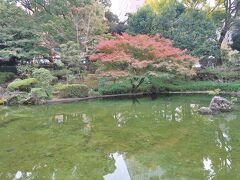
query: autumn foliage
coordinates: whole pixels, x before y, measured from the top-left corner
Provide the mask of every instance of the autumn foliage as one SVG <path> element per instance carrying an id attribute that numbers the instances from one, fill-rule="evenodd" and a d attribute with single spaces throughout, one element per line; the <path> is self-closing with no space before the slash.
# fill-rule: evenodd
<path id="1" fill-rule="evenodd" d="M 173 47 L 172 42 L 169 40 L 164 38 L 159 35 L 152 36 L 146 35 L 139 35 L 133 36 L 126 34 L 120 35 L 116 35 L 114 39 L 110 40 L 101 40 L 96 49 L 96 53 L 91 56 L 90 59 L 92 61 L 98 61 L 107 66 L 112 68 L 105 69 L 105 73 L 108 72 L 113 72 L 122 71 L 121 74 L 126 77 L 130 72 L 130 70 L 141 70 L 145 69 L 151 71 L 163 71 L 168 72 L 179 73 L 189 75 L 194 74 L 194 70 L 192 69 L 192 65 L 196 63 L 197 59 L 191 56 L 187 55 L 185 50 Z"/>

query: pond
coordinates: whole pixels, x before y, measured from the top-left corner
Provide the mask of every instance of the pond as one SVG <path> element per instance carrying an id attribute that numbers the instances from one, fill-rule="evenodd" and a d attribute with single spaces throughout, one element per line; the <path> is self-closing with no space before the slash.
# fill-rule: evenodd
<path id="1" fill-rule="evenodd" d="M 214 116 L 201 116 L 196 111 L 199 106 L 208 105 L 211 96 L 187 96 L 176 95 L 172 96 L 161 96 L 156 98 L 122 99 L 97 100 L 68 104 L 30 107 L 0 107 L 0 179 L 47 179 L 58 180 L 79 179 L 96 180 L 100 179 L 111 180 L 127 180 L 188 179 L 240 179 L 240 104 L 235 104 L 235 110 L 230 113 L 225 113 Z"/>

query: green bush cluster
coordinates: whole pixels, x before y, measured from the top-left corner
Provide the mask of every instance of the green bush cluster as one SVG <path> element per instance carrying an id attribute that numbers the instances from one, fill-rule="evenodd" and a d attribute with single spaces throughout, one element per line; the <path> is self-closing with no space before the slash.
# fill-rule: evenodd
<path id="1" fill-rule="evenodd" d="M 66 69 L 62 69 L 60 70 L 55 70 L 51 72 L 53 76 L 57 77 L 58 79 L 62 79 L 67 76 L 68 73 L 69 75 L 70 71 Z"/>
<path id="2" fill-rule="evenodd" d="M 131 83 L 130 80 L 131 79 L 124 79 L 114 82 L 110 82 L 108 81 L 99 85 L 98 91 L 102 94 L 118 94 L 131 93 L 133 92 L 133 88 Z M 145 92 L 150 92 L 151 87 L 148 79 L 145 79 L 143 83 L 136 89 L 135 89 L 134 93 Z"/>
<path id="3" fill-rule="evenodd" d="M 155 81 L 155 87 L 157 87 L 160 92 L 163 91 L 206 91 L 219 89 L 222 91 L 239 91 L 240 89 L 240 83 L 236 82 L 232 83 L 221 83 L 210 81 L 174 81 L 170 83 L 163 82 L 159 80 L 157 84 Z"/>
<path id="4" fill-rule="evenodd" d="M 12 80 L 15 76 L 15 74 L 11 72 L 0 72 L 0 84 L 2 84 Z"/>
<path id="5" fill-rule="evenodd" d="M 54 92 L 59 91 L 66 88 L 68 85 L 69 84 L 67 84 L 58 83 L 53 86 L 53 91 L 56 91 Z"/>
<path id="6" fill-rule="evenodd" d="M 29 92 L 30 91 L 32 87 L 34 87 L 37 83 L 38 82 L 37 79 L 33 78 L 29 78 L 25 79 L 22 79 L 24 80 L 18 79 L 14 81 L 8 85 L 8 89 L 12 91 L 18 90 L 23 91 Z"/>
<path id="7" fill-rule="evenodd" d="M 31 94 L 34 95 L 35 95 L 39 98 L 44 99 L 48 99 L 49 97 L 46 91 L 42 88 L 32 88 L 31 90 Z"/>
<path id="8" fill-rule="evenodd" d="M 208 80 L 219 79 L 227 81 L 232 81 L 239 80 L 240 78 L 240 73 L 237 71 L 232 71 L 232 70 L 228 68 L 224 69 L 212 68 L 206 68 L 202 70 L 199 73 L 206 76 L 205 77 L 203 80 Z"/>
<path id="9" fill-rule="evenodd" d="M 95 91 L 92 89 L 88 92 L 88 96 L 91 97 L 96 97 L 102 95 L 97 91 Z"/>
<path id="10" fill-rule="evenodd" d="M 52 94 L 52 86 L 51 84 L 54 78 L 49 70 L 48 70 L 44 68 L 42 68 L 34 70 L 32 76 L 39 81 L 38 82 L 36 85 L 36 87 L 44 89 L 48 96 L 50 97 Z"/>
<path id="11" fill-rule="evenodd" d="M 63 86 L 62 86 L 59 91 L 60 91 L 59 95 L 61 96 L 59 97 L 66 98 L 77 98 L 86 97 L 88 96 L 88 92 L 89 90 L 87 86 L 86 85 L 78 84 L 71 84 Z"/>
<path id="12" fill-rule="evenodd" d="M 139 92 L 146 93 L 150 92 L 151 93 L 159 93 L 169 91 L 210 91 L 214 90 L 219 89 L 222 91 L 240 91 L 240 82 L 236 82 L 224 83 L 209 81 L 187 81 L 172 79 L 173 76 L 171 77 L 165 74 L 166 75 L 156 76 L 150 76 L 147 78 L 145 80 L 139 87 L 135 92 L 137 93 Z M 114 94 L 118 94 L 131 93 L 132 91 L 132 87 L 130 81 L 127 79 L 110 83 L 106 83 L 102 84 L 98 87 L 98 91 L 102 94 L 110 94 L 108 95 Z"/>
<path id="13" fill-rule="evenodd" d="M 36 79 L 37 79 L 39 84 L 42 85 L 49 85 L 52 81 L 54 77 L 52 75 L 50 71 L 44 68 L 39 68 L 41 69 L 37 69 L 33 71 L 32 76 Z"/>
<path id="14" fill-rule="evenodd" d="M 22 75 L 23 76 L 28 77 L 32 75 L 30 74 L 32 74 L 35 69 L 36 71 L 36 67 L 32 65 L 19 65 L 21 66 L 17 66 L 17 69 L 18 73 Z"/>

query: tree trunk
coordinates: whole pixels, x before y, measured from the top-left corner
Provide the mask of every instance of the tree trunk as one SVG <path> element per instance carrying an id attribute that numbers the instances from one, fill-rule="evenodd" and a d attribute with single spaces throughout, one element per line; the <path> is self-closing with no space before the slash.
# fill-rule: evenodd
<path id="1" fill-rule="evenodd" d="M 139 79 L 133 79 L 135 78 L 131 79 L 130 80 L 132 87 L 132 93 L 135 93 L 136 91 L 143 82 L 144 82 L 145 78 L 143 76 L 140 80 Z M 136 86 L 135 82 L 137 82 L 137 84 Z M 139 80 L 139 82 L 136 81 L 138 81 Z"/>
<path id="2" fill-rule="evenodd" d="M 229 30 L 230 29 L 229 20 L 225 19 L 225 22 L 223 28 L 221 29 L 220 36 L 218 42 L 220 52 L 220 56 L 218 61 L 218 65 L 222 65 L 223 64 L 223 60 L 221 51 L 222 45 L 227 33 Z"/>
<path id="3" fill-rule="evenodd" d="M 228 30 L 227 26 L 224 26 L 220 33 L 219 44 L 220 49 L 221 47 L 223 42 L 228 31 Z"/>

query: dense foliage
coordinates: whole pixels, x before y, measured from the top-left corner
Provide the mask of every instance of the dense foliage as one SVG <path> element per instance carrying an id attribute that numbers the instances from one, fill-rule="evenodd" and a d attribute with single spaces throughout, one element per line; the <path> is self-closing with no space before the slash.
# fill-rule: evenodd
<path id="1" fill-rule="evenodd" d="M 11 59 L 16 59 L 27 60 L 39 55 L 45 55 L 49 51 L 45 48 L 40 45 L 40 39 L 39 35 L 33 25 L 34 23 L 28 15 L 22 10 L 14 5 L 1 0 L 0 3 L 0 58 Z"/>
<path id="2" fill-rule="evenodd" d="M 180 48 L 189 50 L 192 55 L 200 57 L 209 56 L 219 57 L 219 48 L 217 40 L 216 29 L 217 29 L 216 25 L 212 19 L 208 18 L 207 13 L 194 10 L 186 10 L 182 4 L 178 3 L 171 3 L 171 5 L 166 5 L 158 10 L 160 12 L 155 12 L 150 6 L 146 6 L 142 8 L 135 14 L 131 16 L 128 21 L 129 26 L 127 31 L 131 34 L 139 34 L 137 33 L 146 34 L 153 34 L 160 33 L 163 37 L 170 38 L 175 46 Z"/>
<path id="3" fill-rule="evenodd" d="M 14 73 L 10 72 L 0 72 L 0 84 L 2 84 L 7 82 L 13 79 L 14 79 L 15 75 Z"/>
<path id="4" fill-rule="evenodd" d="M 186 52 L 178 48 L 174 48 L 170 40 L 164 38 L 159 35 L 152 36 L 144 35 L 140 35 L 132 36 L 127 34 L 123 34 L 122 36 L 117 35 L 114 40 L 105 40 L 101 41 L 97 47 L 97 53 L 91 56 L 90 59 L 93 61 L 99 61 L 103 64 L 105 68 L 101 75 L 123 76 L 127 76 L 134 72 L 138 72 L 147 68 L 151 71 L 165 71 L 174 73 L 179 74 L 177 73 L 188 75 L 194 74 L 192 67 L 198 60 L 186 54 Z"/>
<path id="5" fill-rule="evenodd" d="M 187 49 L 190 51 L 192 55 L 195 55 L 199 57 L 204 57 L 213 56 L 217 58 L 218 58 L 220 54 L 220 50 L 218 45 L 216 31 L 216 27 L 213 22 L 214 21 L 209 20 L 206 15 L 202 12 L 195 11 L 191 11 L 180 16 L 176 25 L 176 27 L 173 31 L 173 34 L 171 39 L 173 39 L 174 45 L 182 49 Z"/>
<path id="6" fill-rule="evenodd" d="M 60 92 L 60 97 L 67 98 L 77 98 L 86 97 L 88 96 L 88 92 L 89 90 L 87 86 L 86 85 L 76 84 L 68 84 L 70 85 L 65 85 L 61 87 Z"/>
<path id="7" fill-rule="evenodd" d="M 234 30 L 232 34 L 232 44 L 231 45 L 232 49 L 240 51 L 240 23 L 239 21 L 236 25 Z"/>
<path id="8" fill-rule="evenodd" d="M 34 78 L 29 78 L 25 79 L 22 79 L 24 80 L 18 79 L 12 82 L 8 85 L 8 89 L 12 91 L 18 90 L 22 91 L 26 91 L 28 92 L 30 91 L 32 87 L 36 85 L 38 81 Z"/>
<path id="9" fill-rule="evenodd" d="M 32 100 L 36 97 L 44 101 L 53 97 L 58 98 L 68 98 L 94 96 L 102 94 L 143 93 L 156 93 L 166 91 L 205 90 L 217 88 L 221 90 L 239 90 L 238 77 L 239 55 L 233 56 L 230 64 L 235 68 L 223 66 L 218 69 L 216 67 L 200 69 L 199 64 L 199 58 L 202 66 L 215 66 L 220 59 L 228 58 L 227 52 L 221 52 L 221 42 L 231 27 L 235 24 L 240 6 L 238 0 L 232 0 L 236 7 L 231 4 L 226 5 L 227 0 L 219 1 L 212 8 L 207 1 L 199 0 L 200 1 L 185 0 L 178 2 L 174 0 L 146 0 L 145 5 L 135 13 L 129 15 L 128 21 L 121 22 L 109 9 L 111 4 L 110 0 L 53 0 L 49 1 L 41 0 L 0 0 L 0 58 L 1 66 L 17 65 L 17 75 L 0 73 L 0 82 L 6 87 L 6 83 L 15 77 L 19 78 L 8 85 L 8 89 L 2 88 L 4 92 L 9 90 L 21 95 L 23 91 L 27 91 L 23 97 Z M 239 50 L 239 30 L 234 30 L 232 49 Z M 195 83 L 191 80 L 202 80 Z M 223 83 L 212 82 L 217 80 Z"/>
<path id="10" fill-rule="evenodd" d="M 51 83 L 53 79 L 53 77 L 50 71 L 46 69 L 42 68 L 34 70 L 32 75 L 33 75 L 34 78 L 38 81 L 37 83 L 37 87 L 40 88 L 44 89 L 46 94 L 47 94 L 48 97 L 50 97 L 52 92 L 52 88 Z"/>

